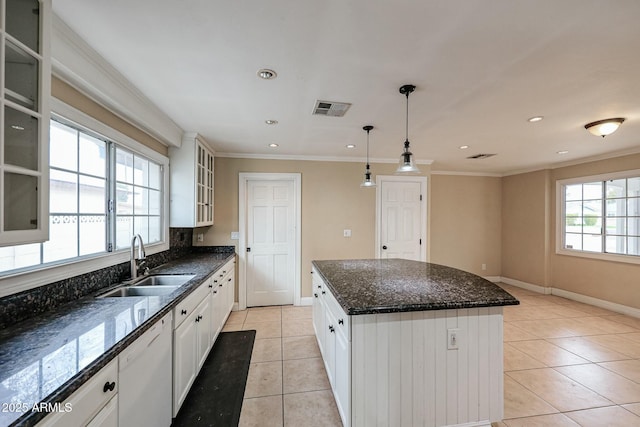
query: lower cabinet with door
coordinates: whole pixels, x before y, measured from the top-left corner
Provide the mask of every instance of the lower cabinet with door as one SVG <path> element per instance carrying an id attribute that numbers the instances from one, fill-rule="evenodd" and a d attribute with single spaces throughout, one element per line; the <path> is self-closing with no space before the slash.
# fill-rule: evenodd
<path id="1" fill-rule="evenodd" d="M 173 416 L 176 416 L 208 355 L 232 308 L 234 297 L 234 273 L 235 261 L 231 260 L 204 282 L 174 309 L 173 358 Z"/>
<path id="2" fill-rule="evenodd" d="M 315 270 L 312 278 L 313 290 L 313 324 L 327 374 L 343 424 L 349 427 L 350 415 L 351 391 L 351 382 L 350 378 L 351 372 L 350 319 L 342 309 Z"/>
<path id="3" fill-rule="evenodd" d="M 39 423 L 37 427 L 59 427 L 80 426 L 103 427 L 118 427 L 118 362 L 117 358 L 110 362 L 59 406 L 59 411 L 51 413 Z"/>

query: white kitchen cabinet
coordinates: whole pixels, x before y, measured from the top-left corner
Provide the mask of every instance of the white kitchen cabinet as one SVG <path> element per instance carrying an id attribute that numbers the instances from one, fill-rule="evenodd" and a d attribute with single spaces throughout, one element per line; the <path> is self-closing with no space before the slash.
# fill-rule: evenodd
<path id="1" fill-rule="evenodd" d="M 118 393 L 119 388 L 118 375 L 118 362 L 117 358 L 110 362 L 61 404 L 59 412 L 53 412 L 39 423 L 37 427 L 57 427 L 82 426 L 86 425 L 108 427 L 117 427 Z"/>
<path id="2" fill-rule="evenodd" d="M 329 381 L 332 388 L 338 409 L 345 426 L 349 426 L 348 417 L 351 397 L 350 386 L 351 365 L 350 342 L 350 319 L 342 309 L 314 269 L 312 281 L 313 291 L 313 323 Z"/>
<path id="3" fill-rule="evenodd" d="M 176 416 L 212 346 L 212 289 L 214 289 L 211 277 L 204 282 L 174 309 L 174 333 L 173 345 L 174 349 L 173 372 L 173 416 Z"/>
<path id="4" fill-rule="evenodd" d="M 196 347 L 197 369 L 200 370 L 206 359 L 212 346 L 212 325 L 211 321 L 212 315 L 211 297 L 207 297 L 202 302 L 196 311 L 196 316 L 195 321 L 197 324 L 196 328 L 198 337 L 196 341 Z"/>
<path id="5" fill-rule="evenodd" d="M 169 373 L 172 367 L 172 351 L 171 347 L 172 331 L 172 313 L 168 313 L 162 319 L 158 321 L 119 354 L 119 396 L 120 400 L 118 422 L 119 427 L 169 427 L 172 419 L 172 381 Z"/>
<path id="6" fill-rule="evenodd" d="M 181 147 L 177 148 L 171 147 L 169 151 L 170 161 L 170 227 L 200 227 L 213 225 L 214 221 L 214 153 L 205 140 L 199 135 L 195 133 L 186 133 L 183 138 Z"/>
<path id="7" fill-rule="evenodd" d="M 180 325 L 174 332 L 173 373 L 173 418 L 177 415 L 178 411 L 184 400 L 197 374 L 197 359 L 195 354 L 198 340 L 195 317 L 191 316 L 187 320 Z"/>
<path id="8" fill-rule="evenodd" d="M 235 298 L 235 259 L 228 262 L 220 269 L 216 272 L 212 278 L 212 282 L 214 286 L 213 295 L 214 302 L 213 307 L 214 326 L 212 326 L 212 340 L 216 340 L 215 339 L 223 327 L 233 307 Z"/>
<path id="9" fill-rule="evenodd" d="M 48 191 L 49 185 L 50 55 L 51 0 L 7 0 L 0 3 L 0 14 L 3 18 L 0 22 L 0 64 L 0 81 L 3 86 L 3 95 L 0 99 L 0 218 L 0 246 L 47 241 L 49 232 Z"/>

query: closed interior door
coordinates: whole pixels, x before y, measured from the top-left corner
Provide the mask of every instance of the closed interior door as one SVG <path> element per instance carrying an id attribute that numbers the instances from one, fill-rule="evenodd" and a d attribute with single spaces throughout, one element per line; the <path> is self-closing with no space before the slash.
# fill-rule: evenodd
<path id="1" fill-rule="evenodd" d="M 413 260 L 422 260 L 422 228 L 421 219 L 422 215 L 421 182 L 382 181 L 380 185 L 381 209 L 380 225 L 380 246 L 379 250 L 380 258 L 399 258 Z"/>
<path id="2" fill-rule="evenodd" d="M 247 233 L 246 274 L 247 306 L 260 306 L 293 304 L 295 275 L 295 215 L 294 182 L 286 180 L 261 181 L 248 180 L 247 185 Z"/>

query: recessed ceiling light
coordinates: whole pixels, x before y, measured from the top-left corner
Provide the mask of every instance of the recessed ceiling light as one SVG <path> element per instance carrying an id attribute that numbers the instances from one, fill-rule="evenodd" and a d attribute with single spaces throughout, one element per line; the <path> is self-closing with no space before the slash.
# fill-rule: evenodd
<path id="1" fill-rule="evenodd" d="M 529 118 L 528 121 L 532 123 L 542 121 L 544 117 L 542 116 L 536 116 Z"/>
<path id="2" fill-rule="evenodd" d="M 351 149 L 355 148 L 357 146 L 354 144 L 348 144 L 347 143 L 346 148 Z"/>
<path id="3" fill-rule="evenodd" d="M 273 70 L 269 69 L 262 69 L 258 70 L 257 75 L 262 79 L 268 80 L 270 79 L 274 79 L 277 77 L 277 73 Z"/>
<path id="4" fill-rule="evenodd" d="M 463 146 L 459 146 L 459 149 L 465 150 L 463 149 L 467 149 L 470 147 L 467 145 L 461 145 Z"/>
<path id="5" fill-rule="evenodd" d="M 16 125 L 11 125 L 11 127 L 12 129 L 22 131 L 26 129 L 22 126 Z"/>
<path id="6" fill-rule="evenodd" d="M 569 151 L 567 150 L 560 150 L 562 151 L 557 151 L 557 154 L 561 155 L 569 153 Z"/>
<path id="7" fill-rule="evenodd" d="M 275 148 L 279 147 L 279 144 L 274 143 L 272 143 L 270 144 L 269 145 L 270 148 Z"/>
<path id="8" fill-rule="evenodd" d="M 265 123 L 269 125 L 273 125 L 278 124 L 278 121 L 276 120 L 265 120 Z"/>

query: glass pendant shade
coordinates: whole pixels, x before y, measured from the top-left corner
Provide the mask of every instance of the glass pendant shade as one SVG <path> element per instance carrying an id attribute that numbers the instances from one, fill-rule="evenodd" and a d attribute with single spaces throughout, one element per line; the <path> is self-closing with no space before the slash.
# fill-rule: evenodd
<path id="1" fill-rule="evenodd" d="M 396 171 L 397 174 L 401 173 L 404 174 L 419 174 L 420 172 L 419 168 L 415 164 L 413 155 L 409 149 L 409 144 L 408 139 L 405 143 L 404 151 L 400 156 L 399 165 Z"/>
<path id="2" fill-rule="evenodd" d="M 363 182 L 360 185 L 360 187 L 375 187 L 376 183 L 371 180 L 371 173 L 369 169 L 369 165 L 367 163 L 367 167 L 365 171 L 364 178 Z"/>
<path id="3" fill-rule="evenodd" d="M 408 124 L 409 106 L 408 102 L 409 94 L 413 92 L 416 86 L 407 84 L 409 85 L 403 85 L 399 90 L 400 93 L 406 96 L 406 139 L 404 143 L 404 148 L 399 160 L 399 164 L 395 174 L 419 174 L 420 172 L 419 168 L 415 164 L 413 154 L 410 150 L 410 143 L 408 139 Z"/>

